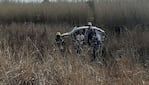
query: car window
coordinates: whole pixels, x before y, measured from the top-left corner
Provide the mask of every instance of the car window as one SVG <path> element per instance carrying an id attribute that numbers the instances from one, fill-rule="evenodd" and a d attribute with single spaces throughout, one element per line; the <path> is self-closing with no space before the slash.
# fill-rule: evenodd
<path id="1" fill-rule="evenodd" d="M 72 33 L 72 36 L 75 40 L 76 38 L 76 36 L 80 33 L 84 35 L 85 35 L 86 29 L 85 27 L 84 29 L 80 29 L 76 30 Z"/>
<path id="2" fill-rule="evenodd" d="M 79 34 L 79 32 L 83 32 L 84 29 L 78 29 L 73 32 L 74 36 L 75 34 Z"/>

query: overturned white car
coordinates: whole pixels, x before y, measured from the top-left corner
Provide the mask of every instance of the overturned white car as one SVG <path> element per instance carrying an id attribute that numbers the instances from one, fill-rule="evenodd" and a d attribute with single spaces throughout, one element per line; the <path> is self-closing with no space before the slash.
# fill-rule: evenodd
<path id="1" fill-rule="evenodd" d="M 68 46 L 72 47 L 73 46 L 79 54 L 85 52 L 85 51 L 88 52 L 87 49 L 89 48 L 90 49 L 91 47 L 91 51 L 88 51 L 91 52 L 91 55 L 94 61 L 96 58 L 96 57 L 102 54 L 102 50 L 103 44 L 102 44 L 105 38 L 105 31 L 98 27 L 94 26 L 91 25 L 93 24 L 89 24 L 86 26 L 74 27 L 72 30 L 72 31 L 61 34 L 62 39 L 64 39 L 65 44 L 64 44 L 65 46 L 63 47 L 70 47 Z"/>
<path id="2" fill-rule="evenodd" d="M 69 36 L 74 40 L 77 34 L 79 34 L 80 30 L 82 34 L 85 35 L 86 35 L 87 30 L 91 29 L 90 28 L 97 31 L 95 32 L 99 34 L 100 34 L 101 38 L 101 41 L 104 41 L 105 35 L 105 31 L 100 28 L 99 28 L 95 26 L 90 26 L 92 27 L 88 26 L 83 26 L 79 27 L 74 27 L 72 31 L 68 32 L 62 34 L 61 36 L 65 38 L 65 37 L 69 37 Z"/>

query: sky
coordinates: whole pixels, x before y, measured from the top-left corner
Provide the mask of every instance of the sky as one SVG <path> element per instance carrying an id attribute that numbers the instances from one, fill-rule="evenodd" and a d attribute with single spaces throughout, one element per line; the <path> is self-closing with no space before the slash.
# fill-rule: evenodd
<path id="1" fill-rule="evenodd" d="M 28 3 L 28 2 L 42 2 L 43 0 L 10 0 L 10 1 L 17 1 L 17 2 L 27 2 Z M 49 1 L 57 1 L 57 0 L 49 0 Z M 66 0 L 66 1 L 73 1 L 73 0 Z M 0 1 L 5 1 L 5 0 L 0 0 Z M 62 0 L 63 1 L 63 0 Z M 79 1 L 79 0 L 78 0 Z M 81 0 L 80 1 L 81 1 Z M 86 0 L 87 1 L 87 0 Z"/>
<path id="2" fill-rule="evenodd" d="M 11 0 L 9 1 L 13 1 L 26 2 L 42 2 L 44 0 Z M 51 1 L 57 1 L 55 0 L 48 0 Z M 72 0 L 66 0 L 69 1 L 74 1 Z M 5 0 L 0 0 L 0 1 L 4 1 Z"/>
<path id="3" fill-rule="evenodd" d="M 35 1 L 42 2 L 44 0 L 25 0 L 23 1 L 30 2 L 34 2 Z M 55 0 L 48 0 L 51 1 L 57 1 Z M 66 0 L 69 1 L 74 1 L 72 0 Z"/>
<path id="4" fill-rule="evenodd" d="M 10 1 L 17 1 L 17 2 L 42 2 L 43 0 L 10 0 Z M 0 1 L 5 1 L 5 0 L 0 0 Z M 51 1 L 56 1 L 56 0 L 51 0 Z M 49 0 L 50 1 L 50 0 Z"/>
<path id="5" fill-rule="evenodd" d="M 42 2 L 44 0 L 19 0 L 17 1 L 29 2 Z"/>
<path id="6" fill-rule="evenodd" d="M 22 1 L 25 1 L 25 2 L 36 2 L 37 1 L 37 2 L 42 2 L 43 0 L 22 0 Z M 20 0 L 21 1 L 21 0 Z"/>

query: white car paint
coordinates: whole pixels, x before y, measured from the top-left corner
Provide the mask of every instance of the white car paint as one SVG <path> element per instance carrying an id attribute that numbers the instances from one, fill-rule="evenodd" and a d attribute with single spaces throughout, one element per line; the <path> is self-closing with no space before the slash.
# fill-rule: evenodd
<path id="1" fill-rule="evenodd" d="M 62 36 L 69 36 L 76 32 L 76 31 L 84 29 L 89 29 L 89 26 L 83 26 L 79 27 L 74 27 L 72 31 L 65 33 L 62 34 Z M 101 33 L 105 33 L 105 31 L 100 28 L 99 28 L 95 26 L 91 26 L 91 29 L 94 29 L 101 32 Z"/>

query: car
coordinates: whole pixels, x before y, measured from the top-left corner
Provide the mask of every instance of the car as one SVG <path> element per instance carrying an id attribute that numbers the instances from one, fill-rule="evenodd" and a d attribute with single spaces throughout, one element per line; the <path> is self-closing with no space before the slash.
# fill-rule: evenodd
<path id="1" fill-rule="evenodd" d="M 74 41 L 75 40 L 75 36 L 81 31 L 84 36 L 85 34 L 85 33 L 89 28 L 90 30 L 89 26 L 82 26 L 78 27 L 74 27 L 72 30 L 72 31 L 64 33 L 61 35 L 63 38 L 71 37 Z M 101 37 L 102 35 L 102 40 L 100 41 L 104 41 L 105 35 L 105 31 L 100 28 L 95 26 L 91 26 L 91 29 L 93 29 L 100 33 Z"/>

